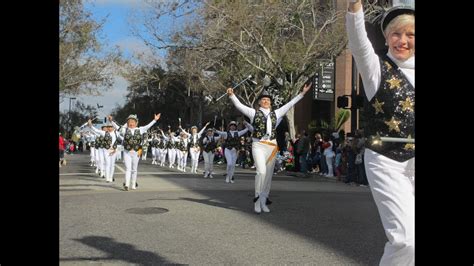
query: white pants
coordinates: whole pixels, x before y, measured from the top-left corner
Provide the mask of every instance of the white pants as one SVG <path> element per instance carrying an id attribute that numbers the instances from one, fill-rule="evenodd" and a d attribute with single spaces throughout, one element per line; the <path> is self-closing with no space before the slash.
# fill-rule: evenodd
<path id="1" fill-rule="evenodd" d="M 167 149 L 159 149 L 160 151 L 160 164 L 163 166 L 164 165 L 166 161 Z"/>
<path id="2" fill-rule="evenodd" d="M 227 163 L 227 167 L 226 171 L 227 171 L 226 181 L 230 181 L 232 178 L 234 174 L 236 161 L 237 161 L 237 153 L 235 148 L 233 148 L 230 150 L 227 148 L 226 147 L 224 153 Z"/>
<path id="3" fill-rule="evenodd" d="M 187 161 L 188 152 L 187 151 L 183 151 L 178 149 L 177 151 L 178 167 L 181 169 L 185 169 Z"/>
<path id="4" fill-rule="evenodd" d="M 99 169 L 101 172 L 101 176 L 105 176 L 105 150 L 106 152 L 105 148 L 100 148 L 99 151 L 99 158 L 100 164 Z"/>
<path id="5" fill-rule="evenodd" d="M 116 152 L 112 154 L 110 154 L 110 151 L 105 149 L 104 148 L 104 152 L 105 170 L 105 175 L 106 181 L 108 181 L 112 182 L 114 173 L 116 156 Z"/>
<path id="6" fill-rule="evenodd" d="M 138 167 L 139 157 L 136 151 L 129 151 L 125 150 L 124 153 L 124 163 L 126 168 L 125 179 L 125 186 L 135 188 L 135 186 L 137 179 L 137 173 Z"/>
<path id="7" fill-rule="evenodd" d="M 414 178 L 414 158 L 404 162 L 399 162 L 388 158 L 368 149 L 365 149 L 364 157 L 367 177 L 373 197 L 379 212 L 381 219 L 388 241 L 385 246 L 384 252 L 379 265 L 414 265 L 414 236 L 415 232 L 414 223 Z"/>
<path id="8" fill-rule="evenodd" d="M 252 153 L 254 161 L 256 167 L 255 186 L 255 197 L 269 198 L 268 197 L 270 193 L 271 184 L 276 158 L 276 153 L 278 152 L 278 148 L 276 140 L 271 141 L 266 142 L 271 143 L 275 145 L 272 145 L 254 141 L 252 144 Z"/>
<path id="9" fill-rule="evenodd" d="M 169 166 L 172 167 L 174 165 L 176 157 L 176 149 L 168 149 L 168 154 Z"/>
<path id="10" fill-rule="evenodd" d="M 95 163 L 95 149 L 94 147 L 90 147 L 90 153 L 91 159 L 91 163 Z"/>
<path id="11" fill-rule="evenodd" d="M 123 148 L 121 145 L 118 145 L 116 151 L 116 161 L 121 160 L 122 160 L 122 156 Z"/>
<path id="12" fill-rule="evenodd" d="M 100 161 L 99 148 L 95 148 L 94 153 L 95 153 L 95 157 L 96 173 L 100 168 Z"/>
<path id="13" fill-rule="evenodd" d="M 212 174 L 213 168 L 214 153 L 213 151 L 207 152 L 203 151 L 203 155 L 205 164 L 204 171 L 205 169 L 205 174 L 206 176 Z"/>
<path id="14" fill-rule="evenodd" d="M 334 176 L 333 164 L 334 160 L 334 156 L 325 156 L 326 160 L 327 168 L 328 168 L 328 172 L 327 176 L 332 177 Z"/>
<path id="15" fill-rule="evenodd" d="M 153 161 L 157 161 L 158 156 L 159 158 L 159 153 L 158 148 L 152 147 L 152 159 Z"/>
<path id="16" fill-rule="evenodd" d="M 147 155 L 148 147 L 142 147 L 142 160 L 146 160 Z"/>
<path id="17" fill-rule="evenodd" d="M 190 150 L 191 160 L 191 164 L 192 172 L 197 171 L 198 163 L 199 161 L 200 149 L 199 147 L 195 148 L 191 147 Z"/>

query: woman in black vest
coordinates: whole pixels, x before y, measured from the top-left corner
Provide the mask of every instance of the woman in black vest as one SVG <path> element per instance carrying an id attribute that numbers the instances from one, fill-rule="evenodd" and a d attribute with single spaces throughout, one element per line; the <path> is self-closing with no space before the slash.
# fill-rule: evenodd
<path id="1" fill-rule="evenodd" d="M 270 193 L 271 181 L 273 174 L 276 156 L 278 149 L 276 138 L 276 128 L 290 108 L 294 106 L 297 102 L 303 98 L 305 93 L 311 88 L 311 84 L 305 84 L 303 91 L 279 109 L 272 111 L 271 108 L 272 96 L 265 91 L 258 97 L 258 101 L 260 108 L 257 110 L 246 106 L 241 103 L 234 94 L 232 88 L 228 88 L 227 92 L 236 108 L 249 118 L 252 123 L 252 153 L 256 168 L 257 173 L 255 179 L 255 187 L 254 210 L 257 213 L 266 212 L 270 212 L 267 206 L 267 199 Z"/>
<path id="2" fill-rule="evenodd" d="M 372 44 L 368 39 L 365 27 L 361 0 L 349 0 L 349 11 L 346 15 L 346 23 L 349 39 L 349 47 L 353 55 L 364 85 L 365 93 L 369 102 L 364 115 L 365 119 L 371 123 L 363 128 L 368 138 L 364 155 L 364 160 L 367 176 L 374 200 L 376 204 L 388 239 L 379 265 L 414 265 L 414 142 L 409 142 L 415 138 L 414 124 L 415 120 L 414 112 L 415 96 L 414 64 L 415 56 L 414 9 L 410 7 L 394 7 L 383 14 L 380 25 L 388 49 L 387 53 L 380 56 L 376 54 Z M 404 142 L 394 142 L 395 138 Z"/>
<path id="3" fill-rule="evenodd" d="M 237 151 L 240 145 L 240 136 L 244 135 L 248 131 L 248 127 L 240 131 L 237 131 L 237 124 L 235 121 L 231 121 L 228 126 L 229 130 L 224 132 L 216 130 L 216 133 L 220 135 L 221 138 L 225 140 L 225 147 L 224 154 L 227 162 L 226 177 L 226 183 L 234 183 L 234 179 L 233 177 L 236 163 L 237 159 Z"/>
<path id="4" fill-rule="evenodd" d="M 120 128 L 115 122 L 112 122 L 114 126 L 119 132 L 121 136 L 124 140 L 123 142 L 124 150 L 124 162 L 126 169 L 124 188 L 126 192 L 130 186 L 132 190 L 137 188 L 137 173 L 139 160 L 139 156 L 138 151 L 142 148 L 141 146 L 143 133 L 144 133 L 156 123 L 160 118 L 161 114 L 154 114 L 154 118 L 147 126 L 137 127 L 138 119 L 136 115 L 130 115 L 127 119 L 127 123 Z"/>
<path id="5" fill-rule="evenodd" d="M 212 174 L 213 170 L 214 157 L 216 149 L 217 149 L 217 143 L 220 138 L 220 136 L 214 136 L 214 129 L 212 128 L 208 128 L 206 134 L 202 141 L 203 147 L 203 156 L 205 164 L 204 171 L 204 178 L 213 178 Z"/>
<path id="6" fill-rule="evenodd" d="M 100 135 L 103 139 L 103 155 L 104 163 L 103 161 L 104 167 L 104 175 L 107 183 L 113 182 L 115 179 L 113 178 L 115 167 L 116 155 L 117 145 L 121 140 L 115 130 L 111 122 L 110 121 L 104 125 L 105 130 L 99 130 L 95 128 L 92 124 L 92 120 L 89 119 L 88 124 L 89 128 L 96 133 Z"/>

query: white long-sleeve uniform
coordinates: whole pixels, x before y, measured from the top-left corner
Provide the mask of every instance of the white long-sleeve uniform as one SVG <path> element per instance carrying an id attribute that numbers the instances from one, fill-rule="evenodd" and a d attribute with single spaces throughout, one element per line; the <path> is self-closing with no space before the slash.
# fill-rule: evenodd
<path id="1" fill-rule="evenodd" d="M 191 162 L 191 173 L 197 173 L 198 162 L 199 160 L 200 150 L 199 146 L 197 147 L 192 147 L 190 148 Z M 198 140 L 199 140 L 206 127 L 203 127 L 199 132 L 195 134 L 191 133 L 191 134 L 183 130 L 181 131 L 183 132 L 187 135 L 189 144 L 190 143 L 194 143 L 198 144 Z"/>
<path id="2" fill-rule="evenodd" d="M 374 200 L 377 206 L 388 241 L 385 246 L 384 252 L 379 265 L 414 265 L 414 158 L 404 162 L 398 162 L 366 148 L 364 155 L 366 172 Z M 375 52 L 367 36 L 362 7 L 357 13 L 347 12 L 346 17 L 346 26 L 349 38 L 349 47 L 353 55 L 364 85 L 365 92 L 369 101 L 374 97 L 380 86 L 382 76 L 379 58 Z M 415 86 L 414 64 L 415 60 L 414 56 L 403 62 L 394 58 L 389 52 L 387 56 L 396 64 L 411 84 Z"/>
<path id="3" fill-rule="evenodd" d="M 203 149 L 203 156 L 205 165 L 204 170 L 205 171 L 204 175 L 205 179 L 206 177 L 213 178 L 212 174 L 213 172 L 213 167 L 214 157 L 215 155 L 213 150 L 207 152 Z M 222 137 L 218 136 L 208 136 L 206 135 L 203 139 L 203 144 L 205 145 L 212 141 L 214 141 L 217 145 L 218 140 Z"/>
<path id="4" fill-rule="evenodd" d="M 258 214 L 262 209 L 268 213 L 270 211 L 266 205 L 266 200 L 270 194 L 271 184 L 274 169 L 276 154 L 278 152 L 278 148 L 276 139 L 270 140 L 254 138 L 253 136 L 252 141 L 252 153 L 256 167 L 255 186 L 255 210 Z M 276 118 L 276 125 L 273 125 L 269 116 L 271 110 L 260 107 L 259 110 L 267 117 L 266 130 L 267 135 L 271 135 L 272 128 L 276 128 L 282 120 L 284 116 L 295 104 L 303 98 L 304 94 L 300 93 L 287 103 L 274 111 Z M 251 124 L 254 121 L 256 110 L 242 104 L 234 94 L 230 98 L 236 108 L 251 120 Z"/>
<path id="5" fill-rule="evenodd" d="M 131 187 L 132 189 L 136 189 L 138 164 L 139 160 L 138 153 L 133 148 L 130 150 L 124 150 L 123 159 L 124 157 L 124 163 L 126 168 L 125 181 L 125 187 Z M 130 131 L 133 136 L 138 129 L 141 136 L 150 128 L 157 122 L 153 119 L 148 125 L 140 127 L 130 128 L 127 127 L 127 124 L 123 125 L 119 130 L 119 126 L 114 122 L 112 122 L 114 126 L 119 132 L 121 137 L 124 138 L 127 130 L 131 130 Z"/>
<path id="6" fill-rule="evenodd" d="M 105 177 L 107 182 L 113 182 L 114 178 L 113 178 L 115 167 L 116 155 L 116 151 L 113 147 L 115 142 L 119 140 L 119 136 L 116 132 L 115 130 L 111 132 L 100 130 L 92 126 L 91 129 L 95 132 L 103 137 L 107 135 L 111 136 L 112 142 L 111 147 L 108 149 L 103 148 L 103 156 L 105 164 Z"/>
<path id="7" fill-rule="evenodd" d="M 227 168 L 226 183 L 234 183 L 234 179 L 233 178 L 235 170 L 235 167 L 237 159 L 237 151 L 234 147 L 230 149 L 227 146 L 224 151 L 224 153 L 226 160 L 227 164 Z M 216 133 L 218 133 L 222 139 L 226 140 L 229 132 L 232 137 L 237 133 L 238 138 L 239 137 L 247 133 L 248 132 L 248 128 L 246 128 L 240 131 L 216 131 Z"/>

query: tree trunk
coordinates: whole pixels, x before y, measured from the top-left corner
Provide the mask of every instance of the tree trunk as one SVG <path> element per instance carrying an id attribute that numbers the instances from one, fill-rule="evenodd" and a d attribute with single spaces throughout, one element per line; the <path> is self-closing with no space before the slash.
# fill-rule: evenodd
<path id="1" fill-rule="evenodd" d="M 288 123 L 289 132 L 291 139 L 295 139 L 296 133 L 294 119 L 294 107 L 290 108 L 286 115 Z"/>

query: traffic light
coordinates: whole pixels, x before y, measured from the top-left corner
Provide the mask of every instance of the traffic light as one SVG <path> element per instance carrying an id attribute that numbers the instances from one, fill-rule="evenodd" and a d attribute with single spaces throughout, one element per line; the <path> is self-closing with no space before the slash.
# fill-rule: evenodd
<path id="1" fill-rule="evenodd" d="M 349 97 L 346 95 L 342 95 L 344 96 L 338 96 L 337 99 L 337 107 L 340 108 L 347 108 L 349 103 Z"/>

